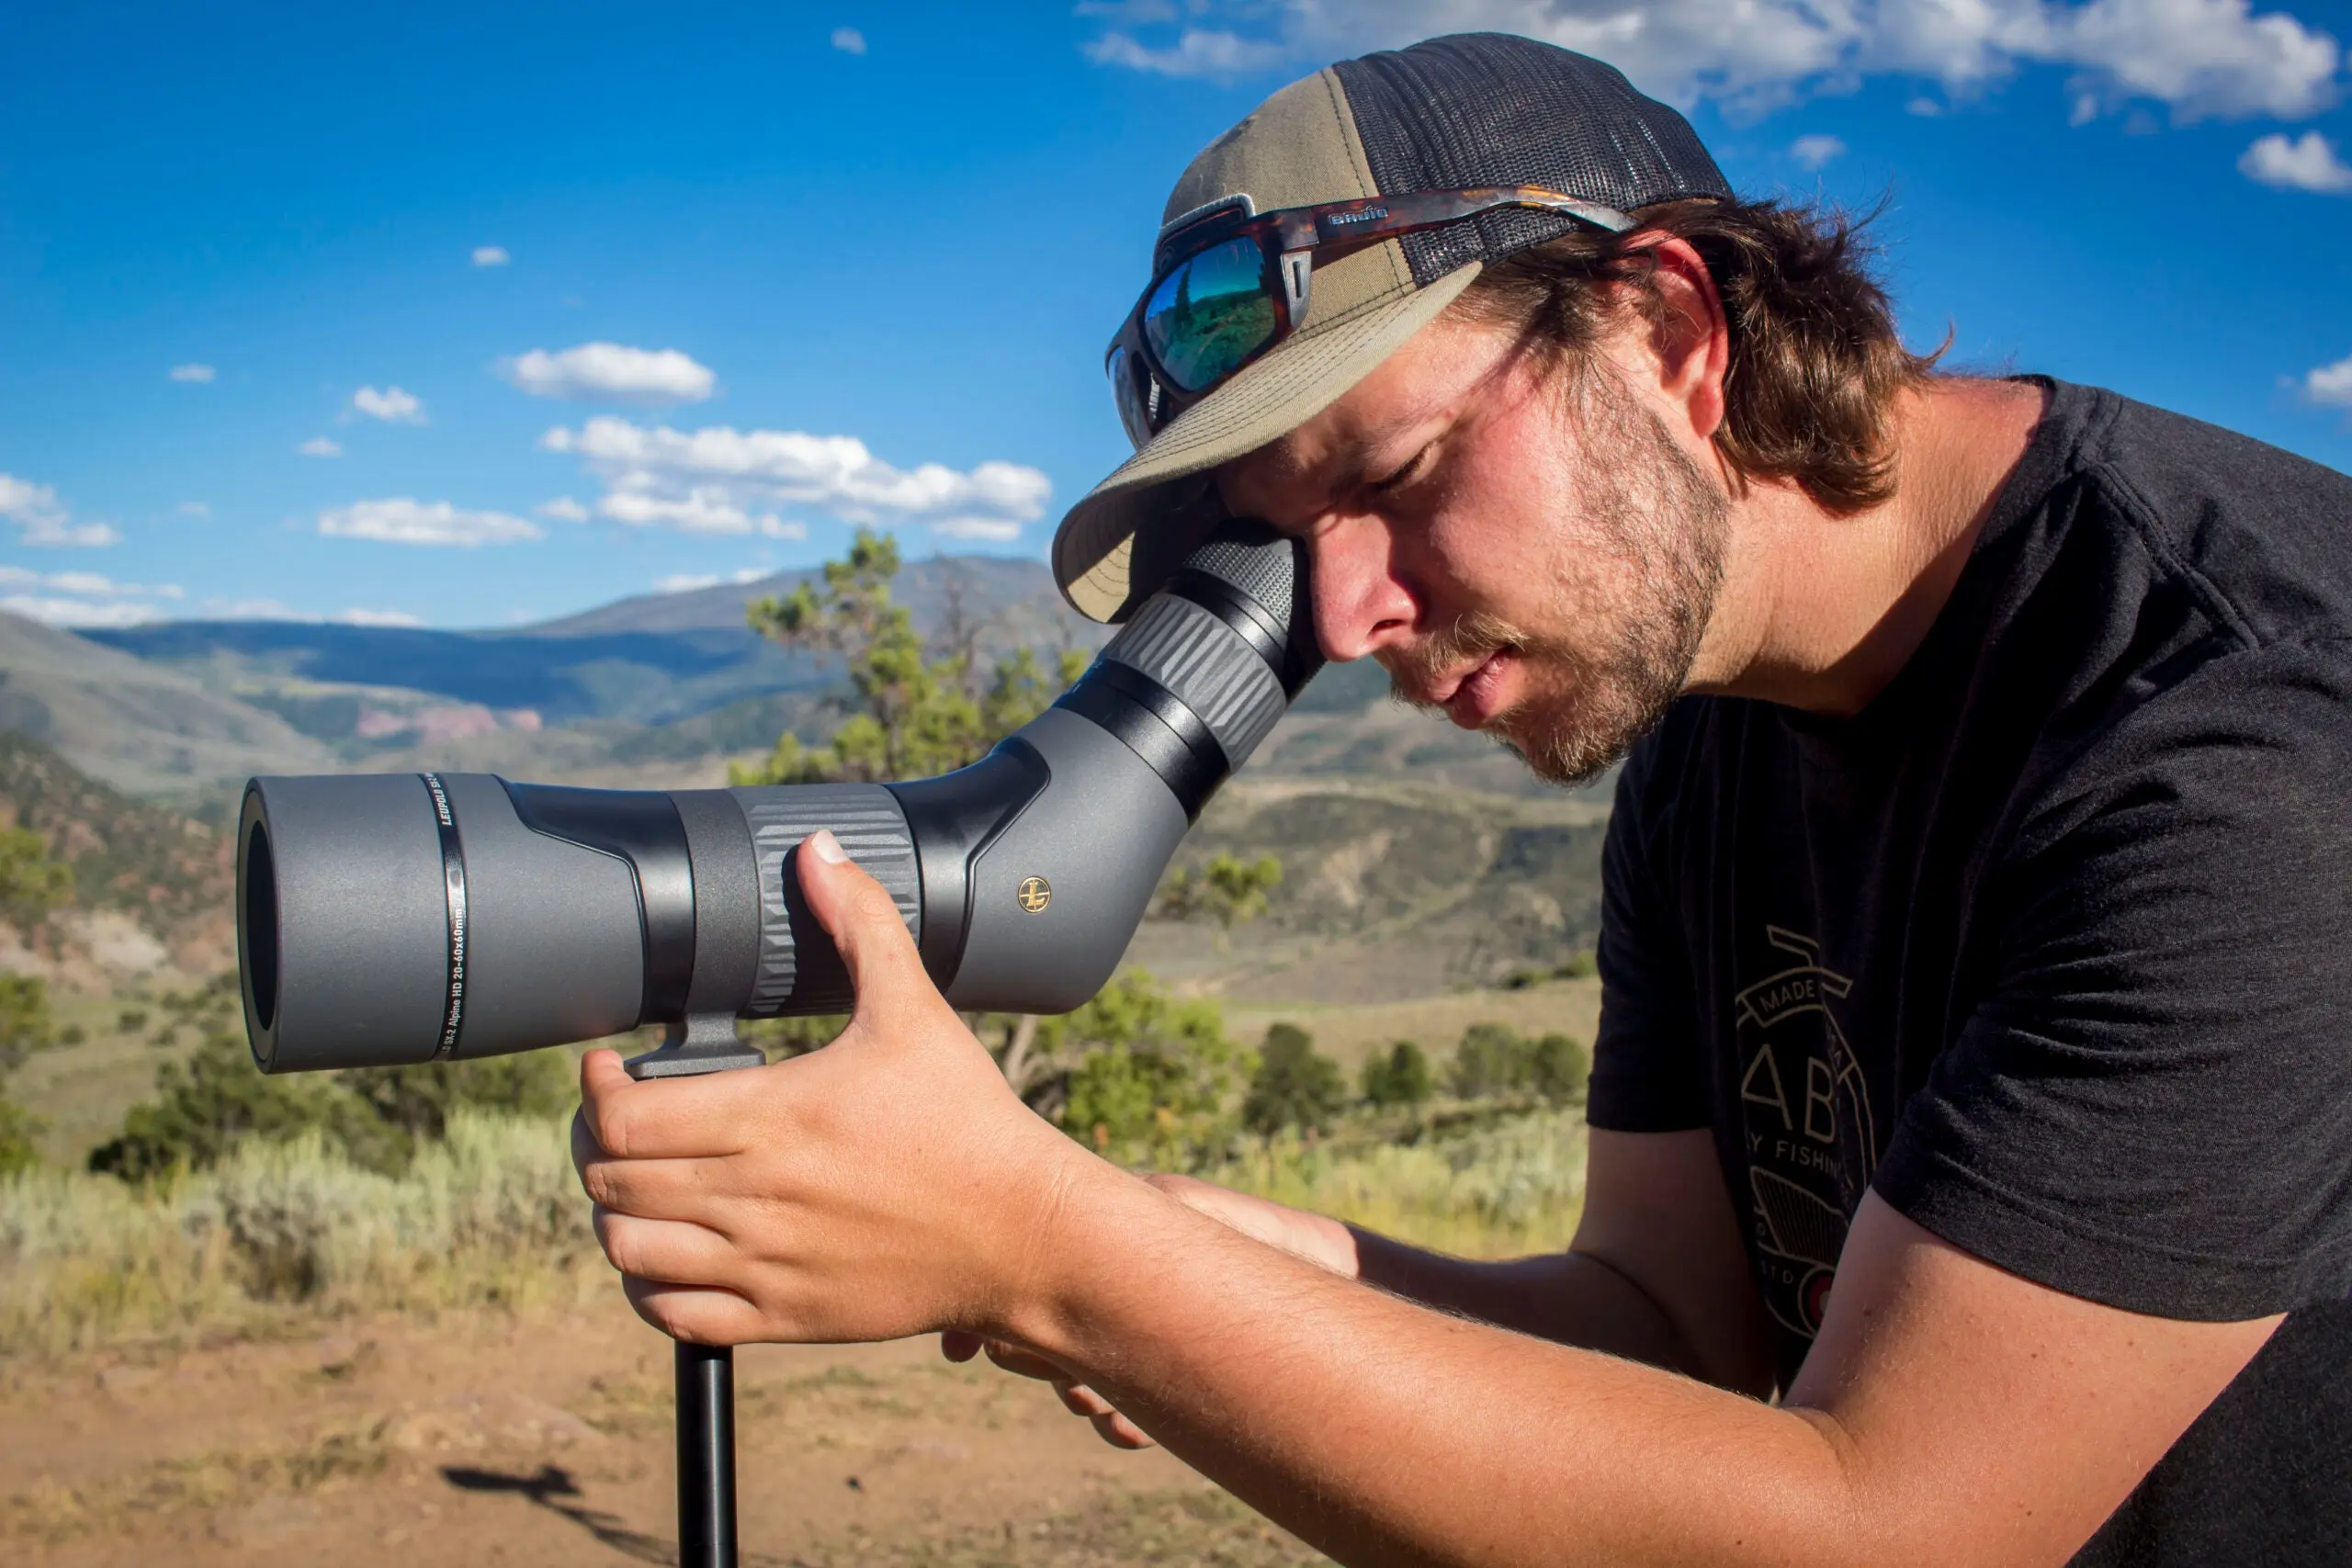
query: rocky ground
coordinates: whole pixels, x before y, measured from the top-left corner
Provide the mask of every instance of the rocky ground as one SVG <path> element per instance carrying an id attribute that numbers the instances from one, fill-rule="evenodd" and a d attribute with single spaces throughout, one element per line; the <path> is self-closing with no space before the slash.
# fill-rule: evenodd
<path id="1" fill-rule="evenodd" d="M 565 1306 L 347 1322 L 322 1335 L 0 1367 L 0 1561 L 68 1568 L 301 1561 L 354 1568 L 673 1562 L 670 1349 L 598 1279 Z M 1322 1561 L 1161 1453 L 1125 1454 L 1104 1447 L 1043 1389 L 981 1366 L 949 1366 L 930 1340 L 879 1347 L 747 1349 L 739 1355 L 742 1558 L 747 1565 L 1217 1563 L 1242 1568 Z"/>

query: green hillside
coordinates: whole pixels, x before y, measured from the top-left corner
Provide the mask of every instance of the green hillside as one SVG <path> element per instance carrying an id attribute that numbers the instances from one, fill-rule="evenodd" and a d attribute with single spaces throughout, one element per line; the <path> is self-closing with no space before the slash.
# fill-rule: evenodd
<path id="1" fill-rule="evenodd" d="M 1605 831 L 1606 806 L 1556 792 L 1544 798 L 1500 795 L 1412 781 L 1243 777 L 1216 798 L 1178 852 L 1176 865 L 1194 869 L 1221 852 L 1250 859 L 1271 853 L 1283 861 L 1283 877 L 1261 919 L 1227 932 L 1195 922 L 1148 921 L 1130 951 L 1131 960 L 1240 999 L 1315 1002 L 1379 1002 L 1504 984 L 1530 970 L 1550 970 L 1592 946 L 1600 927 L 1600 847 Z"/>
<path id="2" fill-rule="evenodd" d="M 133 793 L 194 800 L 255 772 L 311 772 L 334 767 L 333 752 L 278 716 L 247 705 L 186 672 L 157 665 L 68 632 L 0 613 L 0 728 L 42 741 L 86 773 Z"/>
<path id="3" fill-rule="evenodd" d="M 51 855 L 73 871 L 75 908 L 122 912 L 167 946 L 178 946 L 192 937 L 218 938 L 227 926 L 233 879 L 226 838 L 175 812 L 138 800 L 85 774 L 52 750 L 20 734 L 0 731 L 0 812 L 13 824 L 40 833 Z"/>

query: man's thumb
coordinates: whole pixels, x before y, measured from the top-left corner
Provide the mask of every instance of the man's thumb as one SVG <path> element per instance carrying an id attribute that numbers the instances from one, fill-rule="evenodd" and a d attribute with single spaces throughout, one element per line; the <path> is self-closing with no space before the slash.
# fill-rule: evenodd
<path id="1" fill-rule="evenodd" d="M 887 889 L 851 860 L 834 835 L 822 829 L 803 840 L 797 860 L 800 885 L 809 908 L 833 939 L 862 1005 L 871 987 L 904 984 L 907 970 L 921 975 L 920 957 L 897 906 Z"/>

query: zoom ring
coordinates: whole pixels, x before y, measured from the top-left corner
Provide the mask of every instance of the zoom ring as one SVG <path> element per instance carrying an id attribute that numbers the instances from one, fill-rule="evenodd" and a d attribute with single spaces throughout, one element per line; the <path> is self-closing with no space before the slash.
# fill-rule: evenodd
<path id="1" fill-rule="evenodd" d="M 752 832 L 761 903 L 761 931 L 756 978 L 745 1012 L 752 1017 L 825 1010 L 848 1005 L 847 981 L 829 937 L 814 924 L 796 884 L 787 889 L 786 858 L 809 833 L 830 829 L 854 861 L 888 891 L 910 931 L 920 937 L 919 872 L 911 835 L 897 799 L 879 784 L 829 784 L 735 790 Z M 806 953 L 795 935 L 795 917 L 810 920 L 812 939 Z"/>
<path id="2" fill-rule="evenodd" d="M 1125 664 L 1150 677 L 1196 713 L 1223 750 L 1231 769 L 1238 770 L 1281 718 L 1287 703 L 1280 682 L 1255 649 L 1214 614 L 1186 599 L 1161 594 L 1147 604 L 1105 650 L 1102 658 Z"/>

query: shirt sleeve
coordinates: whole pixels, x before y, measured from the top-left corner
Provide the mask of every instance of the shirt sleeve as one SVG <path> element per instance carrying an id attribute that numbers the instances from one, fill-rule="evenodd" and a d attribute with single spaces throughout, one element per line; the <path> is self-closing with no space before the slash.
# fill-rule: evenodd
<path id="1" fill-rule="evenodd" d="M 1713 1125 L 1712 1104 L 1693 999 L 1692 970 L 1685 933 L 1666 881 L 1666 852 L 1650 826 L 1664 804 L 1651 797 L 1657 773 L 1657 747 L 1645 742 L 1629 760 L 1619 779 L 1603 850 L 1601 931 L 1597 954 L 1602 998 L 1588 1103 L 1588 1122 L 1598 1129 L 1634 1132 L 1683 1131 Z"/>
<path id="2" fill-rule="evenodd" d="M 2127 1310 L 2180 1319 L 2237 1321 L 2352 1294 L 2352 692 L 2341 647 L 2237 654 L 2143 708 L 2040 795 L 1969 919 L 1996 920 L 1983 997 L 1904 1111 L 1873 1186 L 1894 1207 L 1954 1246 L 2041 1284 Z"/>

